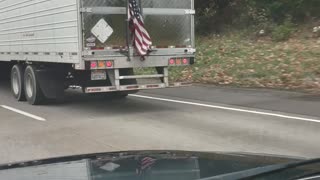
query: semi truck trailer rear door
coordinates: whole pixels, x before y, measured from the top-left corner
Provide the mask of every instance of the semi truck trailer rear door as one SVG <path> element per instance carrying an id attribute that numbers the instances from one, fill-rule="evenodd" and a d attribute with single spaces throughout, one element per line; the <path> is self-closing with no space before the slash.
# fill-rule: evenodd
<path id="1" fill-rule="evenodd" d="M 154 49 L 150 55 L 186 54 L 186 49 L 189 49 L 191 54 L 194 47 L 194 6 L 193 0 L 137 0 L 142 10 L 145 26 L 151 37 L 153 44 L 152 49 Z M 125 50 L 132 45 L 131 40 L 130 32 L 128 29 L 127 15 L 128 9 L 128 0 L 82 0 L 83 42 L 83 46 L 84 50 L 101 50 L 108 51 L 110 56 L 119 56 L 128 55 L 133 56 L 137 55 L 134 51 L 134 47 L 128 48 L 133 50 L 131 53 Z"/>
<path id="2" fill-rule="evenodd" d="M 125 0 L 82 0 L 82 10 L 83 32 L 83 48 L 91 50 L 111 50 L 124 48 L 127 46 L 126 37 L 126 23 L 127 15 L 126 11 L 127 1 Z"/>
<path id="3" fill-rule="evenodd" d="M 181 48 L 190 47 L 190 48 L 194 46 L 194 27 L 193 23 L 194 15 L 193 0 L 141 0 L 141 6 L 143 7 L 143 11 L 145 23 L 146 28 L 152 37 L 153 45 L 158 48 Z"/>

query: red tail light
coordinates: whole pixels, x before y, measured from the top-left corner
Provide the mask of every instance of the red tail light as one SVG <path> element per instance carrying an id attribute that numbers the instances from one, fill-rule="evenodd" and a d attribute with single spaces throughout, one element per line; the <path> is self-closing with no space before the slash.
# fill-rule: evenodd
<path id="1" fill-rule="evenodd" d="M 184 58 L 182 62 L 184 64 L 188 64 L 189 60 L 185 58 Z"/>
<path id="2" fill-rule="evenodd" d="M 96 69 L 98 65 L 96 61 L 92 61 L 90 65 L 91 69 Z"/>
<path id="3" fill-rule="evenodd" d="M 169 62 L 170 65 L 175 65 L 175 59 L 170 59 Z"/>
<path id="4" fill-rule="evenodd" d="M 113 62 L 111 61 L 107 61 L 106 64 L 107 67 L 109 68 L 113 67 Z"/>

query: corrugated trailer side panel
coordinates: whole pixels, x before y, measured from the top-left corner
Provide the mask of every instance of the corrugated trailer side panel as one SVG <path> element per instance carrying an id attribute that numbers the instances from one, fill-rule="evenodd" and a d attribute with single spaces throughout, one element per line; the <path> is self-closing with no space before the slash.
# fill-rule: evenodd
<path id="1" fill-rule="evenodd" d="M 0 61 L 21 60 L 48 62 L 69 63 L 79 63 L 81 56 L 80 36 L 79 11 L 79 0 L 0 0 Z"/>

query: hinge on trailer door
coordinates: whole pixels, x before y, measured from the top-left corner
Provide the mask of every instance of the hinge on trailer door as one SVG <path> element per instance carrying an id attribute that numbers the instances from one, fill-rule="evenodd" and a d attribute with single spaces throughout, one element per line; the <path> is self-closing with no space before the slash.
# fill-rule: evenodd
<path id="1" fill-rule="evenodd" d="M 187 9 L 189 10 L 185 10 L 185 14 L 191 15 L 195 15 L 196 11 L 191 9 Z"/>
<path id="2" fill-rule="evenodd" d="M 192 48 L 189 48 L 185 51 L 188 53 L 196 53 L 196 49 Z"/>
<path id="3" fill-rule="evenodd" d="M 92 13 L 92 8 L 82 8 L 81 7 L 80 12 L 91 13 Z"/>

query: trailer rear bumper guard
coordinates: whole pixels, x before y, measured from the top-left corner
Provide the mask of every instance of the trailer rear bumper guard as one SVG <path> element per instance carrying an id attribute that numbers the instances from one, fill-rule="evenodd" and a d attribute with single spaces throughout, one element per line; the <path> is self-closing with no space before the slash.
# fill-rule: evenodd
<path id="1" fill-rule="evenodd" d="M 119 89 L 118 91 L 116 86 L 94 87 L 89 87 L 85 88 L 85 93 L 89 94 L 96 93 L 110 92 L 123 91 L 143 90 L 157 89 L 170 88 L 181 87 L 185 87 L 192 86 L 192 84 L 190 83 L 176 82 L 178 83 L 173 83 L 168 86 L 167 87 L 165 83 L 158 84 L 154 84 L 136 85 L 124 85 L 119 87 L 120 91 Z"/>

